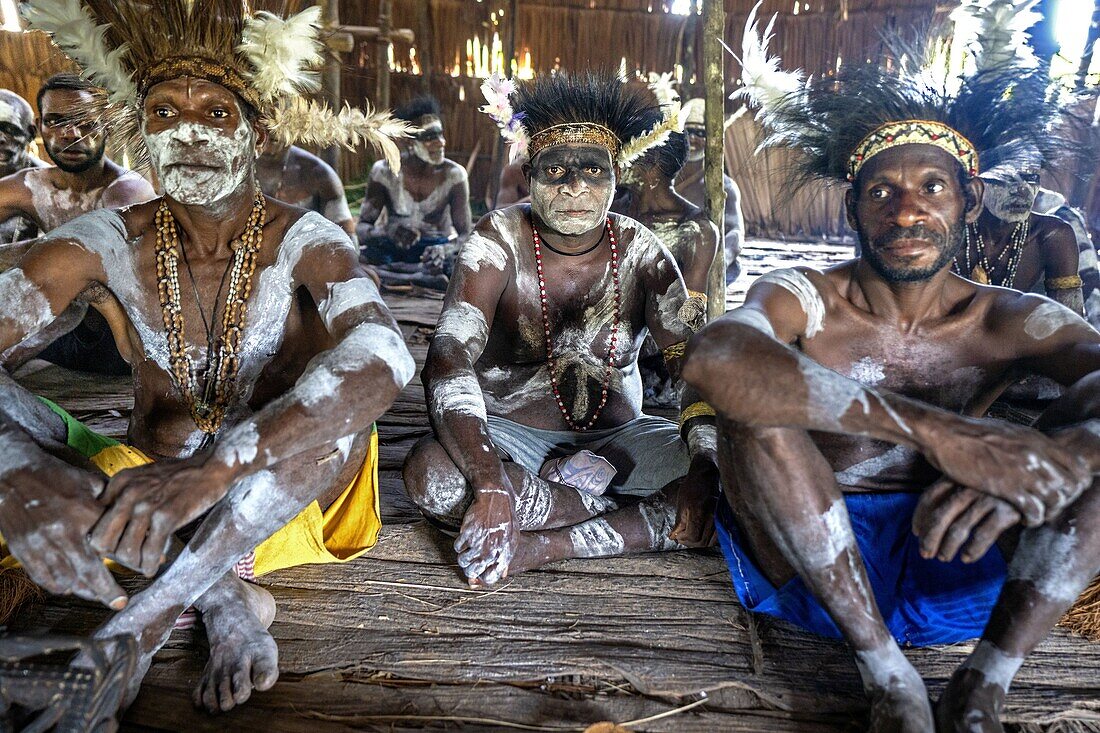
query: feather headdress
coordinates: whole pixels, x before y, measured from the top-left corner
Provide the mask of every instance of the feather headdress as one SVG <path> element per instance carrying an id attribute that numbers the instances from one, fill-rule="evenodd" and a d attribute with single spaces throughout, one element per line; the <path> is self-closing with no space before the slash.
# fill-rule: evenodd
<path id="1" fill-rule="evenodd" d="M 304 96 L 320 87 L 314 68 L 323 61 L 318 34 L 321 8 L 313 6 L 285 19 L 271 12 L 253 12 L 247 0 L 27 0 L 22 11 L 30 28 L 45 32 L 81 69 L 84 76 L 107 91 L 107 103 L 97 102 L 84 109 L 74 111 L 74 116 L 105 126 L 120 145 L 143 157 L 139 120 L 142 101 L 150 88 L 161 82 L 185 76 L 204 79 L 224 86 L 253 108 L 285 143 L 297 140 L 323 146 L 368 143 L 389 157 L 393 138 L 406 135 L 407 127 L 384 113 L 346 109 L 337 114 L 322 105 L 305 102 Z"/>
<path id="2" fill-rule="evenodd" d="M 684 126 L 684 120 L 681 113 L 682 109 L 679 96 L 672 87 L 672 73 L 666 73 L 661 75 L 651 74 L 649 88 L 654 94 L 662 113 L 660 121 L 651 129 L 625 143 L 619 155 L 619 165 L 625 168 L 631 165 L 648 151 L 666 143 L 672 133 L 682 133 Z"/>
<path id="3" fill-rule="evenodd" d="M 953 12 L 952 17 L 958 29 L 970 25 L 975 38 L 968 44 L 974 59 L 975 71 L 980 72 L 1008 65 L 1021 64 L 1033 67 L 1037 62 L 1034 51 L 1027 41 L 1027 31 L 1043 17 L 1034 9 L 1039 0 L 968 0 Z"/>
<path id="4" fill-rule="evenodd" d="M 1046 160 L 1058 152 L 1059 141 L 1050 131 L 1063 110 L 1047 93 L 1049 80 L 1041 70 L 1019 61 L 1019 56 L 998 66 L 953 79 L 938 78 L 911 61 L 894 60 L 891 70 L 874 63 L 847 65 L 833 75 L 793 85 L 789 81 L 802 75 L 784 76 L 777 58 L 765 58 L 770 28 L 754 43 L 747 36 L 759 34 L 752 14 L 746 28 L 745 46 L 763 52 L 765 76 L 786 81 L 758 85 L 778 92 L 786 83 L 787 93 L 747 93 L 763 105 L 757 115 L 766 132 L 762 147 L 790 147 L 800 152 L 795 169 L 800 183 L 821 179 L 836 181 L 854 180 L 863 164 L 876 154 L 897 145 L 917 143 L 939 147 L 957 159 L 966 175 L 977 175 L 980 168 L 1034 164 L 1036 151 Z M 923 48 L 885 39 L 887 48 L 909 48 L 912 58 L 924 58 Z"/>
<path id="5" fill-rule="evenodd" d="M 740 58 L 727 49 L 740 62 L 742 69 L 741 75 L 743 86 L 732 93 L 731 98 L 743 98 L 758 105 L 757 120 L 761 119 L 769 109 L 785 97 L 798 91 L 803 85 L 804 74 L 800 71 L 783 71 L 779 57 L 768 56 L 768 47 L 772 39 L 776 16 L 774 14 L 761 34 L 756 16 L 763 0 L 759 0 L 749 13 L 742 39 L 742 52 Z"/>
<path id="6" fill-rule="evenodd" d="M 628 165 L 622 154 L 628 144 L 653 130 L 654 120 L 665 118 L 651 95 L 639 88 L 628 85 L 617 74 L 588 72 L 574 75 L 561 73 L 541 77 L 519 85 L 496 74 L 481 87 L 487 102 L 481 109 L 496 122 L 505 140 L 513 144 L 513 160 L 521 153 L 532 159 L 542 150 L 555 145 L 573 143 L 595 144 L 607 148 L 615 164 Z M 664 140 L 654 139 L 641 149 L 634 143 L 627 152 L 632 158 Z"/>

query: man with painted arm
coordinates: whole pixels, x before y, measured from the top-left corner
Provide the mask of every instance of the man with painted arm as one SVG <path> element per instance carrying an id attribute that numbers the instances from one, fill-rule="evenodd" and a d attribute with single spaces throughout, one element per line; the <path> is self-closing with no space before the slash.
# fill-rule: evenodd
<path id="1" fill-rule="evenodd" d="M 354 239 L 356 235 L 356 222 L 349 208 L 343 184 L 335 170 L 320 158 L 297 146 L 284 146 L 273 139 L 267 142 L 257 164 L 257 175 L 265 195 L 320 214 L 346 232 Z"/>
<path id="2" fill-rule="evenodd" d="M 27 169 L 0 180 L 0 217 L 15 215 L 29 218 L 41 233 L 46 233 L 85 213 L 102 208 L 117 208 L 150 200 L 155 196 L 152 186 L 141 176 L 111 161 L 105 154 L 107 136 L 103 131 L 74 123 L 70 113 L 73 108 L 94 103 L 104 92 L 76 74 L 64 73 L 49 77 L 38 91 L 39 127 L 46 153 L 55 166 Z M 102 288 L 92 285 L 48 328 L 41 331 L 36 338 L 6 356 L 6 366 L 13 367 L 34 356 L 73 369 L 107 374 L 124 375 L 131 372 L 112 338 L 109 320 L 118 317 Z M 27 250 L 32 242 L 22 241 L 0 248 L 0 268 L 12 267 Z"/>
<path id="3" fill-rule="evenodd" d="M 416 445 L 404 464 L 406 490 L 433 523 L 454 534 L 459 564 L 471 584 L 488 584 L 559 559 L 666 550 L 710 542 L 706 500 L 717 492 L 712 412 L 686 394 L 680 429 L 671 421 L 642 414 L 637 356 L 647 331 L 664 350 L 672 373 L 677 376 L 684 342 L 692 332 L 680 316 L 688 295 L 673 259 L 652 233 L 629 218 L 609 214 L 621 148 L 651 145 L 644 136 L 661 117 L 655 104 L 613 76 L 559 74 L 541 78 L 515 92 L 512 82 L 496 78 L 487 83 L 495 120 L 506 130 L 519 112 L 530 141 L 526 170 L 533 201 L 487 214 L 462 249 L 423 374 L 433 434 Z"/>
<path id="4" fill-rule="evenodd" d="M 276 118 L 284 135 L 296 132 L 274 105 L 304 90 L 292 71 L 272 91 L 256 77 L 279 49 L 243 53 L 240 41 L 283 21 L 222 3 L 196 2 L 189 13 L 143 7 L 102 18 L 84 7 L 95 23 L 112 23 L 108 37 L 131 48 L 130 65 L 110 79 L 133 78 L 134 88 L 121 90 L 140 123 L 140 134 L 165 195 L 146 204 L 86 214 L 55 230 L 0 280 L 0 349 L 7 349 L 46 325 L 91 283 L 102 284 L 122 315 L 111 327 L 134 371 L 134 406 L 125 446 L 94 433 L 56 406 L 36 398 L 0 373 L 0 532 L 9 552 L 44 589 L 98 601 L 118 612 L 95 635 L 102 640 L 125 634 L 136 638 L 141 658 L 130 696 L 179 615 L 192 604 L 202 613 L 211 656 L 195 699 L 211 710 L 226 710 L 276 682 L 278 652 L 267 629 L 276 611 L 269 592 L 238 579 L 297 564 L 350 561 L 374 545 L 379 527 L 374 423 L 414 373 L 414 364 L 396 325 L 344 232 L 318 215 L 264 197 L 255 180 L 255 160 Z M 104 556 L 157 580 L 130 599 L 102 564 Z M 317 49 L 317 8 L 298 27 L 295 49 Z M 45 0 L 27 10 L 32 26 L 60 32 Z M 171 549 L 176 531 L 201 519 L 185 547 Z M 372 140 L 378 120 L 367 119 L 354 132 Z M 102 64 L 70 48 L 81 65 Z M 157 13 L 153 39 L 145 12 Z M 345 143 L 348 135 L 335 131 L 330 143 Z M 311 63 L 308 56 L 289 65 L 292 70 Z M 239 30 L 227 35 L 220 22 Z"/>
<path id="5" fill-rule="evenodd" d="M 852 67 L 764 109 L 763 123 L 803 153 L 804 171 L 852 184 L 846 199 L 848 221 L 861 237 L 862 257 L 820 272 L 802 268 L 775 271 L 754 283 L 744 306 L 706 326 L 690 343 L 683 375 L 719 412 L 719 454 L 726 499 L 715 522 L 738 596 L 748 610 L 775 615 L 821 635 L 842 637 L 851 645 L 871 706 L 871 731 L 997 731 L 1009 684 L 1025 658 L 1056 624 L 1100 569 L 1100 335 L 1068 308 L 1040 296 L 975 284 L 950 272 L 967 224 L 978 218 L 983 187 L 974 150 L 984 134 L 1028 139 L 1043 135 L 1043 121 L 1023 118 L 1004 104 L 1006 88 L 1027 95 L 1046 82 L 1024 69 L 988 86 L 984 118 L 963 117 L 950 99 L 933 120 L 921 80 L 895 76 L 870 67 Z M 1032 429 L 980 417 L 1007 385 L 1027 374 L 1044 374 L 1069 388 Z M 933 713 L 924 683 L 898 646 L 960 642 L 977 636 L 982 640 L 947 685 Z M 790 120 L 817 120 L 797 133 Z"/>

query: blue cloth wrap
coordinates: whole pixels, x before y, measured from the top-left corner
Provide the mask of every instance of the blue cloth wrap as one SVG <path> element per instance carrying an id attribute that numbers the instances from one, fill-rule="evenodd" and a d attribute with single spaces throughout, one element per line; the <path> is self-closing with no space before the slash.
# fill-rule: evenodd
<path id="1" fill-rule="evenodd" d="M 976 563 L 967 564 L 957 559 L 949 563 L 921 558 L 918 539 L 912 532 L 910 523 L 921 494 L 906 492 L 845 494 L 846 505 L 877 604 L 890 632 L 899 644 L 915 646 L 954 643 L 981 636 L 1006 576 L 1007 564 L 996 545 Z M 777 590 L 754 564 L 725 501 L 720 501 L 716 519 L 717 532 L 738 598 L 748 611 L 776 616 L 821 636 L 840 638 L 840 630 L 797 576 Z"/>

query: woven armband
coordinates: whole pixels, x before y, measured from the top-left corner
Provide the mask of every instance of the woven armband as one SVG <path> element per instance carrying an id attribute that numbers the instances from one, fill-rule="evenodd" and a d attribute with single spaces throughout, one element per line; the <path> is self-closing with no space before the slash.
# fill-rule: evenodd
<path id="1" fill-rule="evenodd" d="M 675 359 L 682 358 L 686 352 L 686 341 L 681 341 L 663 349 L 662 352 L 663 357 L 666 363 Z"/>
<path id="2" fill-rule="evenodd" d="M 698 417 L 709 416 L 713 417 L 717 415 L 712 407 L 705 402 L 699 401 L 690 405 L 681 412 L 679 419 L 679 428 L 682 431 L 685 424 L 692 419 Z"/>
<path id="3" fill-rule="evenodd" d="M 1053 290 L 1057 290 L 1074 289 L 1082 287 L 1083 281 L 1079 275 L 1070 276 L 1046 279 L 1044 283 L 1045 287 L 1048 291 Z"/>

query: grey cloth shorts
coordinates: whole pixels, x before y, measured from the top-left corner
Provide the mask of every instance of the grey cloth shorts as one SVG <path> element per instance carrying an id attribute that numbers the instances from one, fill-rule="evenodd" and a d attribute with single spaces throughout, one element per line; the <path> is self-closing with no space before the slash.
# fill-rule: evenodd
<path id="1" fill-rule="evenodd" d="M 644 415 L 615 428 L 582 432 L 545 430 L 526 426 L 491 414 L 488 418 L 489 433 L 494 444 L 507 458 L 536 475 L 547 460 L 571 455 L 586 449 L 608 460 L 618 470 L 607 493 L 635 496 L 644 496 L 654 493 L 688 472 L 690 457 L 676 424 L 664 418 Z"/>

